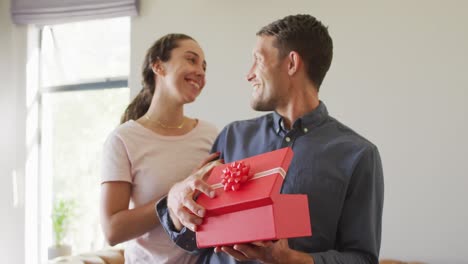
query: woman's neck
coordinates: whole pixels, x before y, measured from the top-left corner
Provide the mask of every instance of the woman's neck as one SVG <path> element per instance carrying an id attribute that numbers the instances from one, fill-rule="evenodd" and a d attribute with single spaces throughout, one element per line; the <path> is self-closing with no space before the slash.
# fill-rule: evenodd
<path id="1" fill-rule="evenodd" d="M 158 122 L 169 127 L 176 127 L 180 125 L 184 120 L 184 108 L 183 104 L 177 104 L 173 102 L 168 98 L 165 99 L 154 96 L 151 104 L 146 114 L 147 117 L 153 121 Z"/>
<path id="2" fill-rule="evenodd" d="M 137 120 L 138 123 L 158 134 L 166 136 L 178 136 L 183 135 L 188 133 L 197 126 L 198 120 L 189 118 L 184 116 L 184 112 L 183 105 L 179 105 L 175 104 L 168 99 L 166 100 L 153 100 L 147 112 L 141 118 Z"/>

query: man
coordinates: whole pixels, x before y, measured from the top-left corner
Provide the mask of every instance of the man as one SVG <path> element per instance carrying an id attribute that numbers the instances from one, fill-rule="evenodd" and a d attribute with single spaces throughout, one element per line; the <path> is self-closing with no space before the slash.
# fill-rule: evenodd
<path id="1" fill-rule="evenodd" d="M 330 116 L 324 104 L 318 97 L 318 91 L 331 64 L 333 50 L 331 38 L 322 23 L 309 15 L 289 16 L 265 26 L 257 34 L 257 41 L 253 53 L 254 61 L 247 77 L 253 88 L 251 106 L 256 110 L 273 112 L 254 119 L 234 122 L 225 127 L 218 137 L 213 147 L 213 152 L 220 152 L 225 162 L 229 162 L 288 146 L 292 147 L 294 156 L 280 192 L 288 194 L 307 194 L 313 232 L 313 236 L 281 240 L 274 242 L 260 242 L 200 250 L 195 247 L 194 231 L 206 212 L 192 199 L 195 190 L 211 195 L 213 190 L 202 180 L 192 176 L 172 187 L 167 198 L 160 201 L 157 206 L 158 215 L 172 239 L 182 248 L 200 254 L 199 263 L 235 263 L 239 261 L 273 263 L 378 263 L 381 237 L 381 223 L 383 203 L 383 175 L 380 157 L 376 146 Z"/>

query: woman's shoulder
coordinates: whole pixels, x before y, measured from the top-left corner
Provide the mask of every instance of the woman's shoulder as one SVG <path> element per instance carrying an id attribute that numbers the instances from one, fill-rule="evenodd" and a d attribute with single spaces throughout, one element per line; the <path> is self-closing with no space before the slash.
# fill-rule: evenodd
<path id="1" fill-rule="evenodd" d="M 122 140 L 131 136 L 138 132 L 138 125 L 135 121 L 131 120 L 121 124 L 114 128 L 114 130 L 109 134 L 108 139 L 116 138 L 120 138 Z"/>
<path id="2" fill-rule="evenodd" d="M 219 132 L 219 128 L 218 130 L 217 126 L 210 122 L 202 119 L 198 119 L 198 124 L 200 128 L 201 131 L 202 129 L 205 133 L 206 131 L 218 134 Z"/>

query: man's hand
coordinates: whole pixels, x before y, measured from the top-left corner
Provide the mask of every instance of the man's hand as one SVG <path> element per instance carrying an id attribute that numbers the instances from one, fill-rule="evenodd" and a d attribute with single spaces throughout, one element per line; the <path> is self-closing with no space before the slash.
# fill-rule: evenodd
<path id="1" fill-rule="evenodd" d="M 230 255 L 239 261 L 255 260 L 270 264 L 293 263 L 314 263 L 313 258 L 307 254 L 292 250 L 289 247 L 287 239 L 282 239 L 275 242 L 267 241 L 269 242 L 256 242 L 249 244 L 237 244 L 232 247 L 227 246 L 217 247 L 215 249 L 215 253 L 224 252 Z"/>
<path id="2" fill-rule="evenodd" d="M 174 184 L 169 191 L 167 199 L 167 204 L 172 222 L 174 223 L 175 228 L 179 231 L 185 226 L 193 231 L 196 231 L 196 226 L 202 223 L 202 219 L 205 214 L 205 209 L 193 200 L 194 196 L 199 192 L 201 192 L 212 198 L 214 197 L 214 190 L 203 180 L 209 173 L 215 165 L 220 164 L 220 161 L 211 161 L 219 157 L 220 153 L 218 152 L 210 155 L 200 164 L 197 171 L 183 181 Z"/>

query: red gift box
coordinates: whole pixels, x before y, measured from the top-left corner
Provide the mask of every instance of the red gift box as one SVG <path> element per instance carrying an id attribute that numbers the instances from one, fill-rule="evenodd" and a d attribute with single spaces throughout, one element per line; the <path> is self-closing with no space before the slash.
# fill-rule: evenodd
<path id="1" fill-rule="evenodd" d="M 197 245 L 200 248 L 229 245 L 259 241 L 275 240 L 285 238 L 308 236 L 312 235 L 307 195 L 291 194 L 280 194 L 279 192 L 293 155 L 292 148 L 284 148 L 237 161 L 233 163 L 216 166 L 212 171 L 207 181 L 215 190 L 216 194 L 215 198 L 210 198 L 202 193 L 196 201 L 206 209 L 206 215 L 203 222 L 198 228 L 196 233 Z"/>

